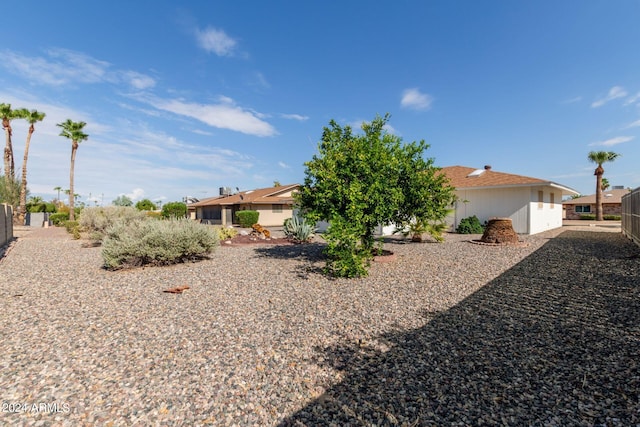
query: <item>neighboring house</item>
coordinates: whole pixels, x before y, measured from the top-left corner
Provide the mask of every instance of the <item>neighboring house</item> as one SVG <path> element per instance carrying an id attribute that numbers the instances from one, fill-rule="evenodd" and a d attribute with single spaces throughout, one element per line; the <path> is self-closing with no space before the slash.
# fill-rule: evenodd
<path id="1" fill-rule="evenodd" d="M 217 197 L 209 198 L 188 205 L 191 217 L 204 223 L 228 226 L 238 223 L 234 213 L 241 210 L 255 210 L 259 212 L 258 222 L 264 226 L 281 226 L 287 218 L 292 218 L 294 200 L 291 193 L 300 188 L 298 184 L 280 186 L 244 191 L 233 194 L 225 194 Z"/>
<path id="2" fill-rule="evenodd" d="M 519 234 L 535 234 L 562 226 L 563 213 L 562 204 L 563 196 L 580 194 L 568 187 L 551 181 L 507 173 L 493 171 L 489 165 L 481 169 L 459 166 L 442 167 L 442 172 L 449 178 L 450 184 L 456 188 L 456 195 L 458 199 L 454 206 L 455 210 L 453 214 L 449 216 L 448 221 L 454 231 L 462 219 L 475 215 L 482 223 L 496 217 L 512 218 L 514 230 Z"/>
<path id="3" fill-rule="evenodd" d="M 580 220 L 582 214 L 590 214 L 595 215 L 596 211 L 596 194 L 563 201 L 563 206 L 565 209 L 566 219 L 573 220 Z M 620 216 L 622 211 L 622 196 L 629 193 L 628 189 L 617 189 L 603 191 L 602 196 L 603 215 L 616 215 Z"/>

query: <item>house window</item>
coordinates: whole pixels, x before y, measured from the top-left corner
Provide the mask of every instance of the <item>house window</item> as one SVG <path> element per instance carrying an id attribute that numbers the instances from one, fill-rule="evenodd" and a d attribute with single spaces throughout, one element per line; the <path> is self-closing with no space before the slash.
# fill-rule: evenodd
<path id="1" fill-rule="evenodd" d="M 543 191 L 538 191 L 538 209 L 542 209 L 543 207 Z"/>
<path id="2" fill-rule="evenodd" d="M 553 192 L 551 193 L 550 194 L 550 209 L 552 209 L 554 208 L 555 196 Z"/>
<path id="3" fill-rule="evenodd" d="M 272 213 L 282 213 L 283 211 L 282 205 L 274 205 L 276 204 L 272 205 Z"/>
<path id="4" fill-rule="evenodd" d="M 578 213 L 591 213 L 591 206 L 589 205 L 576 205 L 575 208 L 575 212 Z"/>

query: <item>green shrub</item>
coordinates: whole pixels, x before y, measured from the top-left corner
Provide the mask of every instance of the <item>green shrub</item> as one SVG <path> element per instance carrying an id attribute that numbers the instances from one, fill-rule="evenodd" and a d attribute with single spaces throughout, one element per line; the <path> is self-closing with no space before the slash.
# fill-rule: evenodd
<path id="1" fill-rule="evenodd" d="M 238 221 L 241 227 L 246 228 L 251 228 L 254 224 L 258 223 L 259 212 L 252 210 L 242 210 L 235 213 L 236 218 Z"/>
<path id="2" fill-rule="evenodd" d="M 287 238 L 296 242 L 306 242 L 310 241 L 313 237 L 316 230 L 315 226 L 309 222 L 304 218 L 300 218 L 295 215 L 291 218 L 289 218 L 284 221 L 284 226 L 283 230 Z"/>
<path id="3" fill-rule="evenodd" d="M 234 237 L 238 234 L 238 232 L 235 228 L 229 227 L 214 227 L 214 228 L 217 233 L 220 240 L 226 240 L 230 239 Z"/>
<path id="4" fill-rule="evenodd" d="M 339 216 L 331 220 L 331 224 L 328 231 L 324 236 L 327 241 L 327 246 L 325 250 L 327 261 L 324 272 L 335 277 L 344 277 L 348 278 L 359 277 L 365 277 L 368 273 L 367 269 L 374 254 L 363 245 L 360 238 L 362 234 L 362 227 L 343 221 Z"/>
<path id="5" fill-rule="evenodd" d="M 609 215 L 603 215 L 603 219 L 606 220 L 620 221 L 621 220 L 621 216 L 619 215 L 607 214 Z"/>
<path id="6" fill-rule="evenodd" d="M 68 211 L 66 212 L 60 212 L 52 214 L 49 218 L 51 222 L 54 226 L 63 226 L 65 221 L 69 221 L 69 213 Z"/>
<path id="7" fill-rule="evenodd" d="M 106 232 L 107 228 L 119 221 L 126 222 L 142 219 L 146 217 L 145 213 L 140 211 L 133 207 L 117 206 L 107 206 L 105 207 L 93 207 L 85 208 L 80 216 L 79 223 L 83 230 L 88 233 L 93 240 L 102 240 Z"/>
<path id="8" fill-rule="evenodd" d="M 596 215 L 594 214 L 580 214 L 580 220 L 596 220 Z"/>
<path id="9" fill-rule="evenodd" d="M 136 209 L 141 210 L 148 211 L 152 211 L 157 209 L 156 205 L 150 200 L 148 199 L 144 199 L 139 201 L 135 204 Z"/>
<path id="10" fill-rule="evenodd" d="M 477 217 L 474 214 L 473 216 L 462 219 L 457 227 L 456 232 L 460 234 L 481 234 L 484 232 L 484 228 Z"/>
<path id="11" fill-rule="evenodd" d="M 162 208 L 162 218 L 185 218 L 187 214 L 187 204 L 180 202 L 170 202 L 165 204 Z"/>
<path id="12" fill-rule="evenodd" d="M 199 259 L 204 257 L 213 250 L 218 243 L 217 233 L 212 228 L 187 219 L 171 219 L 164 221 L 137 220 L 130 222 L 119 221 L 108 228 L 102 246 L 102 255 L 106 269 L 116 269 L 145 265 L 167 265 Z"/>

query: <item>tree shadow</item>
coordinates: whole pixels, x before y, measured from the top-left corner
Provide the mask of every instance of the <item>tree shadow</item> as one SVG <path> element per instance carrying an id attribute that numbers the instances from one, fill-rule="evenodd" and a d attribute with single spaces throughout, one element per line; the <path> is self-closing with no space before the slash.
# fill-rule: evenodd
<path id="1" fill-rule="evenodd" d="M 295 268 L 295 272 L 297 276 L 304 279 L 308 279 L 310 274 L 319 274 L 324 275 L 323 268 L 320 264 L 324 264 L 325 258 L 323 251 L 327 244 L 314 242 L 312 243 L 306 243 L 287 245 L 261 246 L 254 249 L 255 253 L 263 257 L 282 259 L 294 259 L 299 261 L 300 265 Z"/>
<path id="2" fill-rule="evenodd" d="M 640 263 L 635 257 L 640 250 L 620 235 L 604 236 L 599 233 L 568 231 L 548 242 L 528 257 L 449 310 L 437 313 L 423 312 L 429 323 L 415 330 L 392 332 L 377 338 L 391 347 L 387 352 L 361 342 L 346 342 L 336 347 L 317 349 L 320 359 L 343 372 L 343 379 L 305 407 L 282 421 L 280 425 L 414 425 L 429 426 L 452 425 L 530 425 L 534 426 L 587 425 L 637 425 L 640 421 Z"/>

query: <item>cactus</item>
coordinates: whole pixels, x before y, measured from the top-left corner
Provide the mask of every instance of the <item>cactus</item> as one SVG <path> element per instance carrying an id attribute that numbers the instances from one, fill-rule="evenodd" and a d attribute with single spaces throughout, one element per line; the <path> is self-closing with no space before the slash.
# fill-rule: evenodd
<path id="1" fill-rule="evenodd" d="M 288 219 L 284 222 L 284 232 L 287 237 L 291 240 L 298 243 L 307 242 L 313 238 L 316 231 L 315 227 L 304 219 L 294 215 L 292 218 Z"/>

